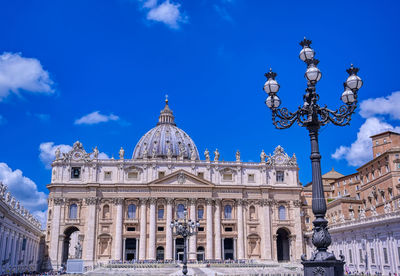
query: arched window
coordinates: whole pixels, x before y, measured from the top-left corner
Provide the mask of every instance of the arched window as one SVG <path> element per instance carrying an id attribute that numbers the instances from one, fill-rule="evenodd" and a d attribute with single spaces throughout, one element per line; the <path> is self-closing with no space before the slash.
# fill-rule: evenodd
<path id="1" fill-rule="evenodd" d="M 69 208 L 69 218 L 72 219 L 77 219 L 77 205 L 75 204 L 71 204 Z"/>
<path id="2" fill-rule="evenodd" d="M 225 205 L 224 210 L 224 215 L 225 219 L 232 219 L 232 209 L 231 205 Z"/>
<path id="3" fill-rule="evenodd" d="M 198 212 L 197 219 L 201 220 L 199 219 L 204 219 L 204 208 L 201 204 L 199 207 L 198 205 L 198 210 L 197 214 Z"/>
<path id="4" fill-rule="evenodd" d="M 52 212 L 50 209 L 48 212 L 48 220 L 51 220 L 52 216 Z"/>
<path id="5" fill-rule="evenodd" d="M 256 216 L 255 212 L 255 208 L 254 206 L 250 206 L 249 211 L 250 220 L 254 220 Z"/>
<path id="6" fill-rule="evenodd" d="M 134 204 L 130 204 L 128 207 L 128 217 L 129 219 L 133 219 L 136 218 L 136 205 Z"/>
<path id="7" fill-rule="evenodd" d="M 104 205 L 103 208 L 103 219 L 107 219 L 110 218 L 110 210 L 109 205 Z"/>
<path id="8" fill-rule="evenodd" d="M 159 206 L 158 207 L 158 219 L 163 219 L 164 217 L 164 207 L 165 206 L 161 205 Z"/>
<path id="9" fill-rule="evenodd" d="M 183 204 L 178 204 L 177 209 L 177 218 L 180 219 L 184 218 L 184 210 L 185 208 Z"/>
<path id="10" fill-rule="evenodd" d="M 286 208 L 283 206 L 279 206 L 278 211 L 279 215 L 279 219 L 282 220 L 286 220 Z"/>

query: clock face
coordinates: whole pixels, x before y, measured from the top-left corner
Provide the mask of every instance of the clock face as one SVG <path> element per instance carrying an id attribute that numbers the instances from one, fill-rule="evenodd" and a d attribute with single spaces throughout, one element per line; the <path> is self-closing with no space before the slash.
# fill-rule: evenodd
<path id="1" fill-rule="evenodd" d="M 284 157 L 282 155 L 278 155 L 275 159 L 276 163 L 281 164 L 284 162 Z"/>
<path id="2" fill-rule="evenodd" d="M 75 160 L 78 160 L 82 158 L 82 153 L 78 151 L 79 152 L 75 152 L 73 155 L 73 159 Z"/>

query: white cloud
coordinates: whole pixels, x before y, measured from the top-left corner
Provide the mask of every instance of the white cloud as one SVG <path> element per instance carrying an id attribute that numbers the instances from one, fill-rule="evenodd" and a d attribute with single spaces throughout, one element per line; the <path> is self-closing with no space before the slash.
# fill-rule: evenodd
<path id="1" fill-rule="evenodd" d="M 173 29 L 178 29 L 180 23 L 187 23 L 187 16 L 182 16 L 180 9 L 181 5 L 178 3 L 173 3 L 167 0 L 158 5 L 158 0 L 148 0 L 143 3 L 143 8 L 148 9 L 147 15 L 147 19 L 150 20 L 160 22 L 165 24 Z"/>
<path id="2" fill-rule="evenodd" d="M 47 209 L 47 195 L 43 192 L 38 191 L 37 185 L 30 179 L 24 176 L 21 170 L 17 169 L 13 171 L 6 163 L 0 163 L 0 181 L 7 185 L 10 192 L 15 198 L 21 202 L 23 206 L 34 214 L 39 214 Z"/>
<path id="3" fill-rule="evenodd" d="M 80 118 L 76 120 L 75 119 L 75 124 L 79 125 L 82 124 L 87 124 L 89 125 L 96 124 L 104 122 L 112 121 L 116 121 L 120 119 L 119 117 L 113 114 L 107 115 L 100 114 L 100 112 L 99 111 L 95 111 L 91 113 Z"/>
<path id="4" fill-rule="evenodd" d="M 69 152 L 72 148 L 72 146 L 64 144 L 55 145 L 54 142 L 45 142 L 40 144 L 39 148 L 40 152 L 39 157 L 47 169 L 51 169 L 51 163 L 54 161 L 55 157 L 55 152 L 57 148 L 60 148 L 60 153 L 65 153 Z M 104 152 L 100 152 L 98 158 L 101 159 L 109 159 L 108 155 Z"/>
<path id="5" fill-rule="evenodd" d="M 53 82 L 50 78 L 48 72 L 44 70 L 39 60 L 32 58 L 28 58 L 22 57 L 20 53 L 10 53 L 4 52 L 0 57 L 0 101 L 5 98 L 11 93 L 19 94 L 20 91 L 27 91 L 35 93 L 53 93 L 54 89 L 52 88 Z"/>
<path id="6" fill-rule="evenodd" d="M 45 142 L 40 144 L 39 148 L 40 152 L 39 157 L 47 169 L 51 169 L 51 163 L 54 161 L 55 157 L 55 152 L 57 148 L 60 148 L 60 153 L 66 153 L 68 152 L 73 148 L 69 145 L 62 144 L 58 145 L 55 145 L 54 142 Z"/>
<path id="7" fill-rule="evenodd" d="M 400 119 L 400 91 L 397 91 L 386 97 L 373 98 L 365 100 L 360 104 L 360 115 L 365 118 L 368 118 L 377 115 L 389 115 L 393 119 Z"/>

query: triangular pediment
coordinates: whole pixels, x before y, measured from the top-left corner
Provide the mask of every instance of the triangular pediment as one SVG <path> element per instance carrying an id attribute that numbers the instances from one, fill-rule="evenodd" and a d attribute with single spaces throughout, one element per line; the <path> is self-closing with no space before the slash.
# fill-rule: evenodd
<path id="1" fill-rule="evenodd" d="M 204 179 L 190 173 L 184 170 L 179 170 L 175 172 L 174 172 L 163 177 L 155 180 L 149 183 L 148 185 L 151 186 L 172 186 L 193 187 L 212 187 L 215 185 L 214 184 Z"/>

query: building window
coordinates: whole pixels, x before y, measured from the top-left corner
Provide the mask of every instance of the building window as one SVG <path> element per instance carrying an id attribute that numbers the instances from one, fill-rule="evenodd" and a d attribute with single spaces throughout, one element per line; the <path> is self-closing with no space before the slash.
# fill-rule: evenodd
<path id="1" fill-rule="evenodd" d="M 198 172 L 197 176 L 200 178 L 204 179 L 204 172 Z"/>
<path id="2" fill-rule="evenodd" d="M 158 207 L 158 219 L 163 219 L 164 217 L 164 206 L 162 205 Z"/>
<path id="3" fill-rule="evenodd" d="M 109 219 L 110 217 L 110 210 L 109 205 L 104 205 L 103 208 L 103 219 Z"/>
<path id="4" fill-rule="evenodd" d="M 139 172 L 128 172 L 128 179 L 132 179 L 135 180 L 133 179 L 138 179 L 139 174 L 137 173 Z"/>
<path id="5" fill-rule="evenodd" d="M 110 171 L 105 171 L 104 174 L 104 180 L 111 180 L 111 176 L 112 172 Z"/>
<path id="6" fill-rule="evenodd" d="M 197 219 L 204 219 L 204 207 L 202 206 L 198 206 Z"/>
<path id="7" fill-rule="evenodd" d="M 81 174 L 81 168 L 79 167 L 72 167 L 71 170 L 71 178 L 74 179 L 79 179 Z"/>
<path id="8" fill-rule="evenodd" d="M 305 221 L 306 219 L 306 223 L 309 223 L 310 221 L 309 217 L 306 217 Z"/>
<path id="9" fill-rule="evenodd" d="M 256 218 L 256 213 L 255 208 L 254 206 L 250 206 L 249 210 L 250 220 L 255 220 Z"/>
<path id="10" fill-rule="evenodd" d="M 352 252 L 350 248 L 349 250 L 349 263 L 353 263 L 352 254 Z"/>
<path id="11" fill-rule="evenodd" d="M 375 262 L 374 249 L 372 248 L 370 249 L 371 263 L 373 263 L 374 265 Z"/>
<path id="12" fill-rule="evenodd" d="M 165 176 L 165 172 L 164 171 L 160 171 L 159 173 L 158 171 L 158 178 L 161 178 Z"/>
<path id="13" fill-rule="evenodd" d="M 340 182 L 337 182 L 337 187 L 340 187 Z"/>
<path id="14" fill-rule="evenodd" d="M 254 174 L 248 174 L 248 182 L 255 182 L 255 178 Z"/>
<path id="15" fill-rule="evenodd" d="M 276 182 L 279 183 L 283 183 L 284 181 L 284 172 L 282 171 L 277 171 L 276 174 Z"/>
<path id="16" fill-rule="evenodd" d="M 338 191 L 338 195 L 340 198 L 341 194 L 340 191 Z"/>
<path id="17" fill-rule="evenodd" d="M 224 215 L 225 219 L 232 219 L 232 209 L 231 205 L 225 205 L 224 210 Z"/>
<path id="18" fill-rule="evenodd" d="M 164 231 L 164 227 L 157 227 L 157 231 L 159 232 L 163 232 Z"/>
<path id="19" fill-rule="evenodd" d="M 279 206 L 278 211 L 279 216 L 279 220 L 286 220 L 286 208 L 283 206 Z"/>
<path id="20" fill-rule="evenodd" d="M 204 232 L 204 227 L 198 227 L 198 231 L 200 232 Z"/>
<path id="21" fill-rule="evenodd" d="M 388 264 L 388 257 L 387 248 L 383 248 L 384 262 L 386 264 Z"/>
<path id="22" fill-rule="evenodd" d="M 71 204 L 69 210 L 69 218 L 72 219 L 77 219 L 77 204 Z"/>
<path id="23" fill-rule="evenodd" d="M 136 217 L 136 209 L 137 209 L 135 204 L 130 204 L 128 207 L 128 219 L 135 219 Z"/>
<path id="24" fill-rule="evenodd" d="M 127 227 L 127 231 L 134 231 L 132 232 L 136 231 L 135 227 Z"/>
<path id="25" fill-rule="evenodd" d="M 389 165 L 384 166 L 386 167 L 386 172 L 389 172 Z"/>
<path id="26" fill-rule="evenodd" d="M 383 143 L 385 144 L 387 142 L 386 139 L 383 139 Z"/>
<path id="27" fill-rule="evenodd" d="M 233 175 L 230 173 L 224 173 L 223 176 L 223 180 L 226 181 L 232 181 L 233 179 Z"/>
<path id="28" fill-rule="evenodd" d="M 179 219 L 183 219 L 184 217 L 184 212 L 185 208 L 183 204 L 178 204 L 177 209 L 177 218 Z"/>
<path id="29" fill-rule="evenodd" d="M 359 249 L 359 253 L 360 263 L 363 263 L 363 260 L 362 249 Z"/>
<path id="30" fill-rule="evenodd" d="M 360 200 L 360 193 L 357 193 L 356 196 L 357 199 Z"/>
<path id="31" fill-rule="evenodd" d="M 232 232 L 233 230 L 233 228 L 231 227 L 225 227 L 225 232 Z"/>

